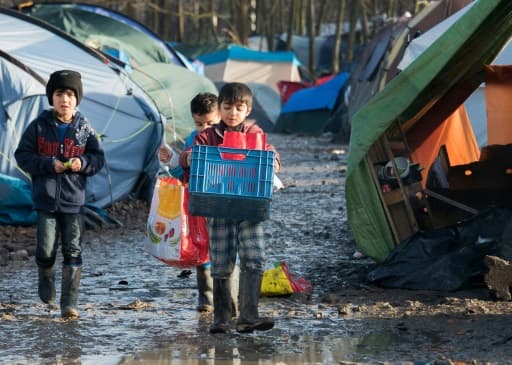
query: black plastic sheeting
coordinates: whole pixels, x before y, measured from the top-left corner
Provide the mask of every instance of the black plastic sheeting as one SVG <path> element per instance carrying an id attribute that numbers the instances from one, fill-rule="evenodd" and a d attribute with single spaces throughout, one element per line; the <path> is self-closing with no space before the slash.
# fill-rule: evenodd
<path id="1" fill-rule="evenodd" d="M 388 256 L 382 264 L 369 273 L 367 279 L 372 284 L 384 287 L 421 290 L 452 291 L 485 285 L 483 278 L 488 269 L 484 262 L 484 256 L 489 255 L 498 256 L 509 261 L 512 257 L 512 245 L 510 232 L 512 232 L 512 209 L 504 208 L 492 208 L 456 225 L 427 232 L 419 232 L 399 244 Z"/>

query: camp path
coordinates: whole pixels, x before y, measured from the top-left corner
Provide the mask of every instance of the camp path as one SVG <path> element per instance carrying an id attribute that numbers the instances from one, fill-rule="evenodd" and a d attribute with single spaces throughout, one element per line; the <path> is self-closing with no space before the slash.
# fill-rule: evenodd
<path id="1" fill-rule="evenodd" d="M 275 318 L 276 326 L 272 331 L 250 334 L 209 335 L 208 330 L 212 315 L 200 315 L 195 310 L 197 295 L 194 270 L 188 275 L 183 275 L 182 270 L 164 265 L 144 252 L 142 235 L 148 208 L 137 201 L 117 206 L 113 214 L 125 224 L 123 228 L 86 231 L 85 258 L 79 302 L 80 320 L 62 321 L 58 308 L 45 306 L 37 299 L 37 280 L 33 257 L 33 228 L 1 228 L 3 262 L 0 266 L 0 364 L 325 364 L 348 363 L 413 363 L 442 360 L 499 362 L 504 359 L 512 359 L 512 352 L 507 344 L 512 335 L 506 323 L 510 323 L 511 313 L 508 303 L 490 301 L 484 290 L 462 293 L 439 293 L 386 290 L 365 285 L 365 275 L 374 264 L 371 259 L 354 257 L 355 247 L 347 222 L 343 191 L 348 146 L 334 144 L 330 135 L 315 137 L 270 134 L 269 139 L 281 154 L 283 167 L 279 174 L 286 188 L 274 194 L 270 217 L 265 229 L 269 265 L 284 259 L 292 272 L 309 280 L 314 288 L 311 297 L 261 298 L 261 314 Z"/>

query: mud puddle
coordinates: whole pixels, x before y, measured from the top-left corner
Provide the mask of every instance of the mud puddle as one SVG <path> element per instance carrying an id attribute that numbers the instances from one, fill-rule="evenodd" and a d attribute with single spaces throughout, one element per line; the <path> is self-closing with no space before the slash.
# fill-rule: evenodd
<path id="1" fill-rule="evenodd" d="M 19 261 L 0 268 L 0 316 L 0 330 L 1 336 L 0 363 L 5 364 L 248 364 L 333 364 L 353 358 L 362 344 L 365 351 L 371 351 L 371 347 L 379 348 L 378 341 L 388 345 L 393 338 L 384 334 L 376 334 L 359 319 L 348 319 L 339 315 L 336 308 L 297 301 L 289 298 L 261 298 L 261 313 L 276 319 L 276 328 L 265 333 L 218 335 L 214 336 L 207 334 L 212 315 L 196 313 L 195 307 L 197 300 L 195 271 L 180 279 L 181 269 L 166 266 L 144 252 L 142 242 L 142 232 L 121 238 L 119 242 L 109 242 L 107 237 L 85 244 L 84 264 L 79 302 L 81 318 L 77 321 L 61 320 L 58 306 L 50 307 L 38 301 L 36 267 L 32 261 Z M 360 336 L 363 325 L 368 335 Z"/>

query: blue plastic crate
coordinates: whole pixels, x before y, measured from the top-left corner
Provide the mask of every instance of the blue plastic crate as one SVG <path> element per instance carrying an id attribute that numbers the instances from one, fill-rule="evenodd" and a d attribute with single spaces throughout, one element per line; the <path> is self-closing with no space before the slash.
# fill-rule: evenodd
<path id="1" fill-rule="evenodd" d="M 274 165 L 275 153 L 271 151 L 239 149 L 216 146 L 194 145 L 192 149 L 192 154 L 189 183 L 189 212 L 193 215 L 249 220 L 264 220 L 269 217 L 270 205 L 273 189 Z"/>

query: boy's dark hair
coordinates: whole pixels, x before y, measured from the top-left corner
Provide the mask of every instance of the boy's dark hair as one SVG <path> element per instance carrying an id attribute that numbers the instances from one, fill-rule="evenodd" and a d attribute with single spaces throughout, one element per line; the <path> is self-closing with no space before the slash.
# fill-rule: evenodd
<path id="1" fill-rule="evenodd" d="M 253 95 L 251 89 L 244 83 L 233 82 L 231 83 L 227 83 L 220 88 L 218 100 L 219 105 L 224 102 L 232 104 L 242 102 L 246 104 L 250 109 L 252 106 Z"/>
<path id="2" fill-rule="evenodd" d="M 192 114 L 203 115 L 209 113 L 213 111 L 218 107 L 217 102 L 217 95 L 207 92 L 203 93 L 198 93 L 191 101 L 190 106 Z"/>

